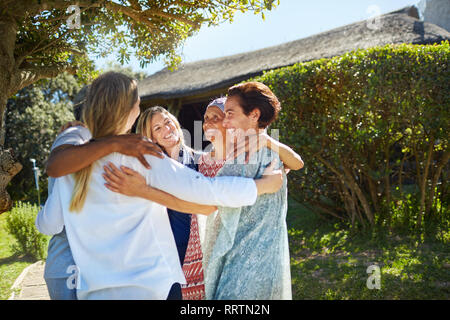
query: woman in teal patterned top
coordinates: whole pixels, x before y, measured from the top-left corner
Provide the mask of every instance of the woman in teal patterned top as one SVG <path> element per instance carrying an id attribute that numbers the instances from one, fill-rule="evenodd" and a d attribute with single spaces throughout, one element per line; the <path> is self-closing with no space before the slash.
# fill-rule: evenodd
<path id="1" fill-rule="evenodd" d="M 204 263 L 206 299 L 292 299 L 289 250 L 286 221 L 287 205 L 287 191 L 286 176 L 284 175 L 283 187 L 277 192 L 260 196 L 254 205 L 240 208 L 220 208 L 216 213 L 209 216 L 206 223 L 206 232 L 204 244 Z M 260 133 L 275 119 L 281 108 L 278 100 L 269 88 L 262 83 L 251 82 L 230 87 L 225 107 L 225 119 L 223 123 L 229 133 L 248 137 Z M 281 164 L 278 154 L 264 147 L 245 160 L 245 154 L 241 154 L 234 160 L 228 160 L 216 176 L 231 175 L 257 178 L 261 176 L 266 167 L 275 159 Z"/>

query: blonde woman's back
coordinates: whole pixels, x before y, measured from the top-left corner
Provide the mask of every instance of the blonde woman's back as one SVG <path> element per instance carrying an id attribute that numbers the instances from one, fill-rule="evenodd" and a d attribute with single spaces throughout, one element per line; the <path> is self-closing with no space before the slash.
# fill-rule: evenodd
<path id="1" fill-rule="evenodd" d="M 56 179 L 53 190 L 36 219 L 36 226 L 40 232 L 50 235 L 60 233 L 65 228 L 74 259 L 79 269 L 80 280 L 77 294 L 79 299 L 165 299 L 173 283 L 186 283 L 181 267 L 166 208 L 147 200 L 114 193 L 105 187 L 102 175 L 104 165 L 111 161 L 117 167 L 126 166 L 142 174 L 150 185 L 186 201 L 202 204 L 232 207 L 251 206 L 257 198 L 257 189 L 253 179 L 232 176 L 216 178 L 208 178 L 193 170 L 166 156 L 162 159 L 151 156 L 144 156 L 151 166 L 151 170 L 146 170 L 137 159 L 114 152 L 92 164 L 90 179 L 86 189 L 85 203 L 79 212 L 75 213 L 69 210 L 70 202 L 75 181 L 72 176 L 64 176 Z"/>
<path id="2" fill-rule="evenodd" d="M 77 213 L 69 212 L 69 203 L 75 181 L 72 176 L 65 176 L 55 180 L 52 206 L 59 206 L 74 259 L 79 271 L 80 281 L 77 293 L 79 299 L 165 299 L 173 282 L 185 283 L 184 276 L 179 265 L 177 250 L 171 231 L 166 209 L 158 204 L 141 198 L 129 197 L 108 190 L 104 185 L 103 166 L 112 161 L 116 166 L 124 165 L 148 177 L 148 172 L 137 159 L 117 153 L 113 153 L 97 161 L 93 165 L 85 203 L 81 211 Z"/>

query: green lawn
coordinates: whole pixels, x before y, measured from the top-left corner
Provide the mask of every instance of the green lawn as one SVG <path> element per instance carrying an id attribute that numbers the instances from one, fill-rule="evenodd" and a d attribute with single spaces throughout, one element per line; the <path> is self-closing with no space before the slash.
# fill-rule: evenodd
<path id="1" fill-rule="evenodd" d="M 375 235 L 369 234 L 355 234 L 350 230 L 324 220 L 307 211 L 304 207 L 290 199 L 288 215 L 288 223 L 291 260 L 291 271 L 294 299 L 450 299 L 450 260 L 449 231 L 439 238 L 444 240 L 435 239 L 424 241 L 408 235 L 396 235 L 380 232 Z M 369 276 L 366 268 L 371 265 L 378 265 L 380 269 L 381 289 L 368 289 L 366 283 Z"/>
<path id="2" fill-rule="evenodd" d="M 352 231 L 319 218 L 294 201 L 290 198 L 288 216 L 289 240 L 290 244 L 293 299 L 450 299 L 450 230 L 438 240 L 417 240 L 416 237 L 393 235 L 386 233 L 378 233 L 376 237 L 371 234 L 359 234 L 354 235 Z M 11 294 L 10 287 L 25 267 L 35 262 L 29 258 L 13 255 L 10 245 L 16 240 L 5 231 L 7 212 L 0 216 L 0 300 L 8 299 Z M 369 276 L 366 270 L 369 265 L 379 265 L 381 272 L 381 289 L 367 289 L 366 282 Z"/>
<path id="3" fill-rule="evenodd" d="M 11 294 L 10 288 L 23 269 L 34 262 L 29 258 L 21 256 L 14 255 L 10 247 L 15 240 L 11 235 L 6 232 L 6 217 L 9 212 L 7 212 L 0 215 L 0 300 L 5 300 L 9 298 Z"/>

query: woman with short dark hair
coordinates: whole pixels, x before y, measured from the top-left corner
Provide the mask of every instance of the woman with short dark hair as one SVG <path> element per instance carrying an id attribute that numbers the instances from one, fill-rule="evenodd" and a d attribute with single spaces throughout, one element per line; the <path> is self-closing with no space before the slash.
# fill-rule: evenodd
<path id="1" fill-rule="evenodd" d="M 259 196 L 254 205 L 237 208 L 219 208 L 219 214 L 209 216 L 207 220 L 204 255 L 205 285 L 206 298 L 230 300 L 239 299 L 251 300 L 272 299 L 292 299 L 288 238 L 286 222 L 287 206 L 287 183 L 284 175 L 283 185 L 279 191 L 275 193 Z M 258 136 L 276 117 L 281 108 L 278 100 L 269 88 L 262 83 L 250 82 L 231 87 L 228 91 L 223 126 L 232 132 L 238 131 L 246 137 Z M 267 147 L 263 147 L 249 157 L 248 161 L 244 161 L 244 154 L 238 155 L 236 161 L 226 163 L 216 176 L 224 176 L 229 175 L 255 178 L 261 176 L 264 170 L 274 161 L 281 162 L 278 154 Z"/>
<path id="2" fill-rule="evenodd" d="M 228 97 L 238 97 L 242 109 L 245 115 L 248 115 L 256 108 L 260 111 L 260 116 L 258 120 L 258 127 L 263 129 L 269 126 L 276 118 L 281 108 L 279 100 L 268 87 L 262 83 L 258 82 L 248 82 L 246 83 L 238 84 L 228 89 Z"/>

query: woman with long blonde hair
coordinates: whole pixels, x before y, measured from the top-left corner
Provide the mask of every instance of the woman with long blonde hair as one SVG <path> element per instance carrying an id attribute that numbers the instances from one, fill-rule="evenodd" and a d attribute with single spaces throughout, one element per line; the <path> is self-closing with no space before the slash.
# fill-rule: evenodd
<path id="1" fill-rule="evenodd" d="M 137 89 L 137 82 L 126 76 L 119 73 L 107 73 L 97 79 L 90 87 L 86 102 L 87 107 L 83 109 L 82 117 L 83 121 L 90 131 L 93 139 L 126 133 L 139 115 L 140 111 L 139 104 L 140 100 Z M 70 211 L 80 211 L 82 208 L 86 199 L 88 185 L 90 178 L 93 164 L 84 168 L 74 174 L 75 182 L 75 186 L 70 205 Z"/>
<path id="2" fill-rule="evenodd" d="M 59 233 L 65 228 L 76 266 L 77 284 L 77 298 L 82 299 L 166 299 L 173 283 L 185 283 L 169 221 L 166 208 L 153 201 L 114 193 L 104 187 L 103 169 L 109 162 L 119 166 L 126 166 L 143 175 L 149 185 L 174 196 L 183 201 L 189 201 L 211 206 L 239 207 L 254 203 L 258 194 L 275 192 L 273 177 L 267 176 L 256 180 L 237 177 L 223 177 L 219 179 L 209 179 L 167 157 L 161 159 L 154 156 L 144 156 L 152 169 L 148 170 L 136 158 L 117 153 L 112 153 L 73 174 L 60 177 L 55 180 L 53 190 L 36 219 L 36 226 L 42 233 L 51 235 Z M 94 139 L 127 133 L 133 125 L 140 112 L 136 81 L 120 73 L 108 72 L 95 79 L 88 90 L 86 102 L 83 111 L 83 119 Z"/>

